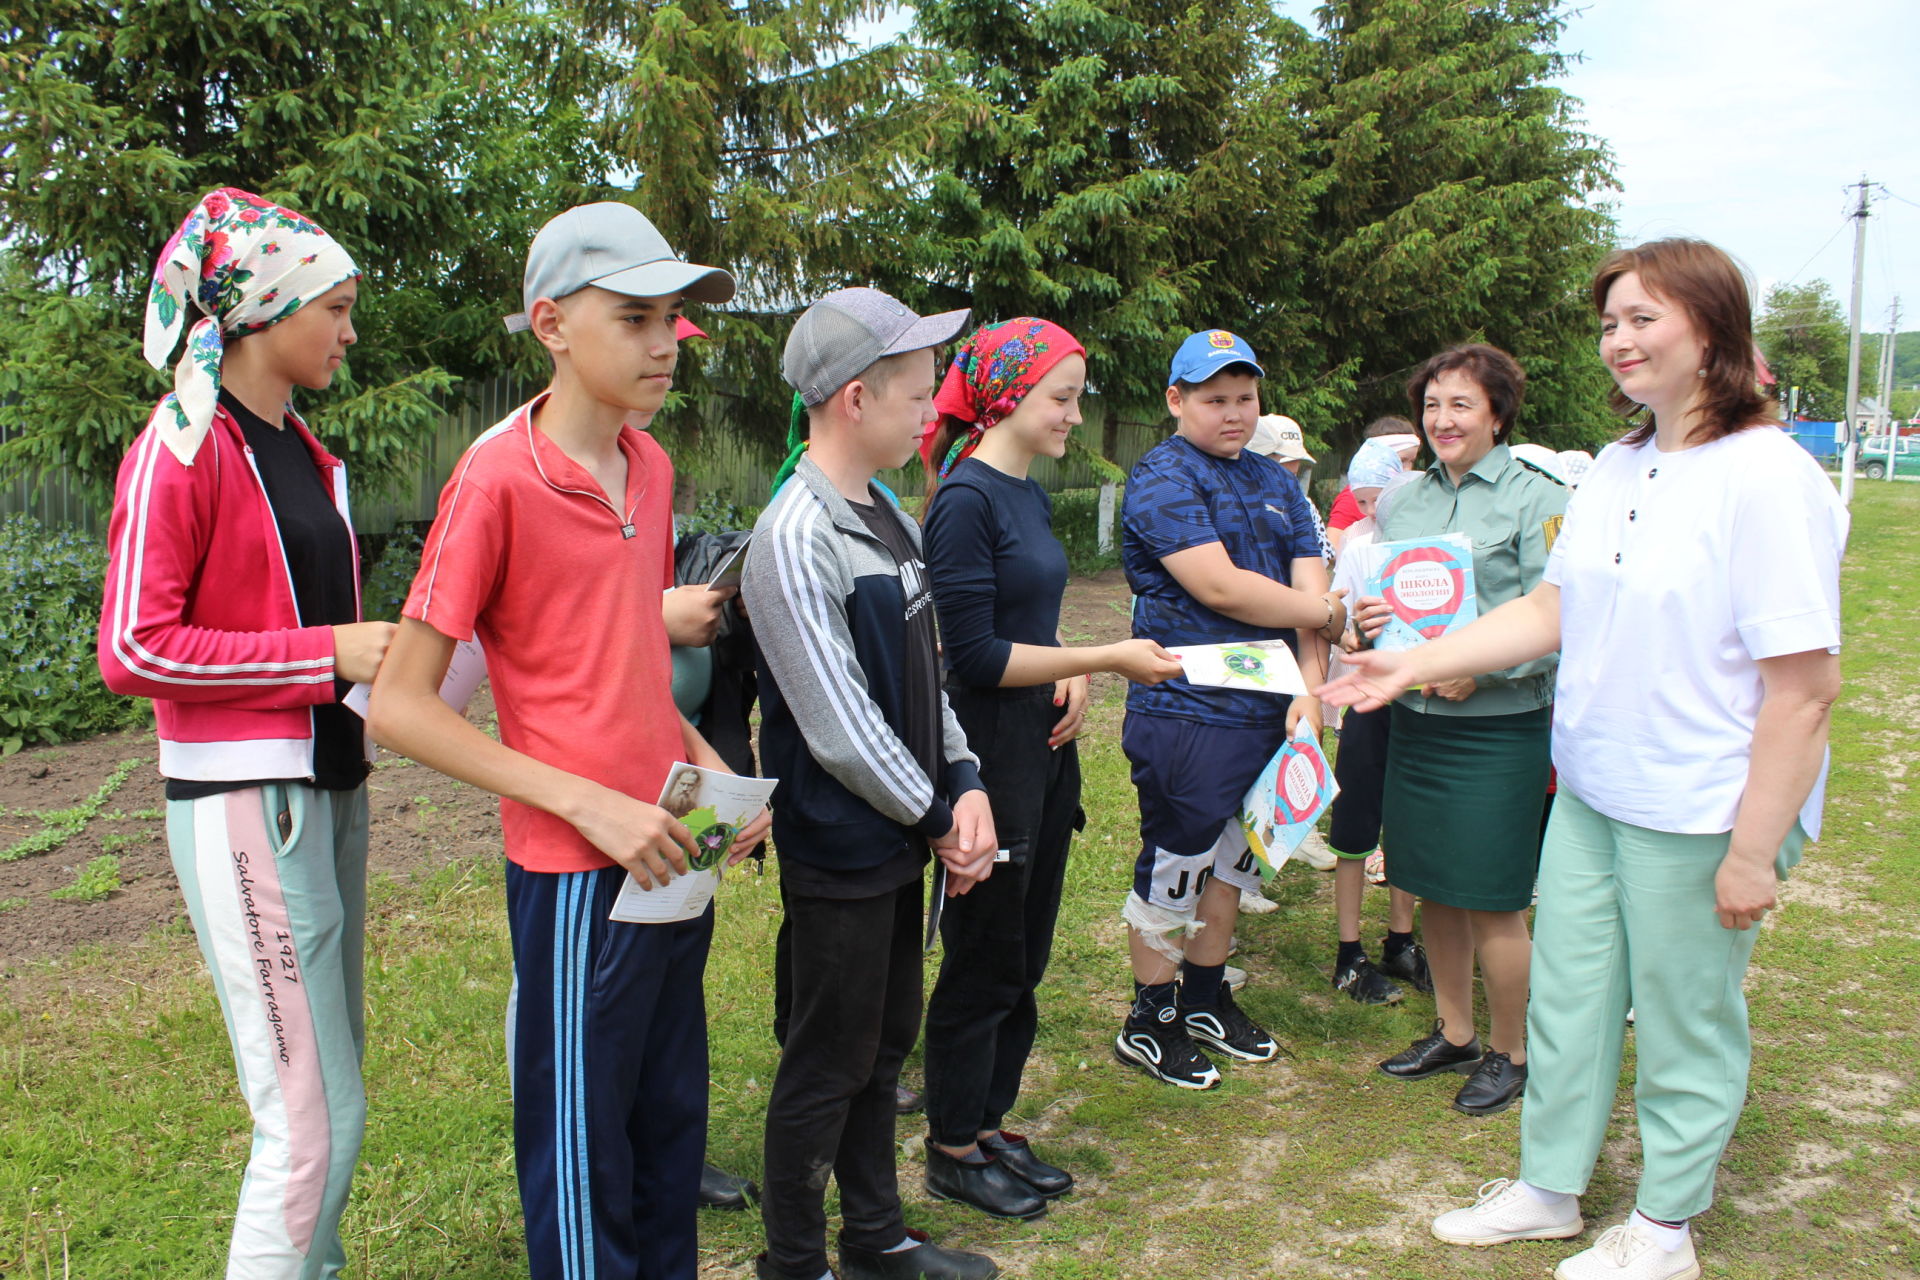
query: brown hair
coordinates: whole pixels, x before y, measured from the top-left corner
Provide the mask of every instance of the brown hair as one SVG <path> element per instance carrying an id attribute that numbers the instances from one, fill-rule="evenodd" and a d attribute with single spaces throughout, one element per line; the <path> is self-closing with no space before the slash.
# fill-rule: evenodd
<path id="1" fill-rule="evenodd" d="M 1413 422 L 1397 415 L 1385 415 L 1374 420 L 1363 430 L 1362 439 L 1369 439 L 1398 434 L 1419 434 Z"/>
<path id="2" fill-rule="evenodd" d="M 1698 410 L 1701 420 L 1687 437 L 1687 444 L 1706 443 L 1758 424 L 1764 418 L 1766 401 L 1757 389 L 1750 298 L 1743 273 L 1726 252 L 1702 240 L 1671 238 L 1612 252 L 1597 267 L 1591 289 L 1596 316 L 1604 311 L 1610 289 L 1621 276 L 1634 272 L 1648 292 L 1683 311 L 1707 345 Z M 1646 409 L 1614 386 L 1609 403 L 1616 413 L 1631 420 Z M 1650 417 L 1635 424 L 1624 441 L 1636 445 L 1651 437 L 1655 428 Z"/>
<path id="3" fill-rule="evenodd" d="M 1494 435 L 1495 444 L 1505 443 L 1512 431 L 1516 415 L 1524 399 L 1526 378 L 1524 372 L 1511 355 L 1488 344 L 1470 343 L 1453 346 L 1431 357 L 1412 374 L 1407 383 L 1407 392 L 1415 420 L 1424 423 L 1424 398 L 1429 382 L 1448 373 L 1460 372 L 1473 379 L 1487 395 L 1490 408 L 1498 425 Z M 1419 434 L 1425 439 L 1424 424 Z"/>
<path id="4" fill-rule="evenodd" d="M 972 428 L 973 424 L 943 412 L 931 429 L 932 445 L 927 457 L 931 459 L 931 464 L 922 463 L 925 472 L 924 485 L 924 496 L 929 502 L 940 485 L 938 468 L 955 441 Z"/>

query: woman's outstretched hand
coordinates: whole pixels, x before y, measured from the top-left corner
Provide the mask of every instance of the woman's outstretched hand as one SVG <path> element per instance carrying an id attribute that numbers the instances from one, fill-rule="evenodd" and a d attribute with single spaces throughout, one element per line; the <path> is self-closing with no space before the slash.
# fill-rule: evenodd
<path id="1" fill-rule="evenodd" d="M 1375 710 L 1390 703 L 1418 682 L 1413 672 L 1411 651 L 1360 650 L 1344 657 L 1342 661 L 1353 670 L 1340 678 L 1322 685 L 1313 692 L 1325 705 L 1346 706 L 1362 712 Z"/>

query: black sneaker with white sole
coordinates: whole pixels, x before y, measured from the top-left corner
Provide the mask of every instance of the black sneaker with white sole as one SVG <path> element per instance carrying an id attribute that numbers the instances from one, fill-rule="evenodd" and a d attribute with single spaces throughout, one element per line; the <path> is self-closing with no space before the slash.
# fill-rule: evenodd
<path id="1" fill-rule="evenodd" d="M 1383 950 L 1378 970 L 1390 978 L 1397 978 L 1408 983 L 1418 992 L 1429 995 L 1433 994 L 1433 985 L 1426 953 L 1418 942 L 1398 951 Z"/>
<path id="2" fill-rule="evenodd" d="M 1402 989 L 1383 975 L 1364 954 L 1349 963 L 1337 965 L 1333 977 L 1333 988 L 1344 992 L 1356 1002 L 1373 1005 L 1391 1004 L 1400 1001 L 1404 995 Z"/>
<path id="3" fill-rule="evenodd" d="M 1221 1079 L 1218 1069 L 1196 1045 L 1183 1026 L 1174 1009 L 1170 1005 L 1163 1013 L 1173 1015 L 1160 1024 L 1128 1017 L 1114 1043 L 1114 1055 L 1120 1063 L 1138 1067 L 1154 1078 L 1185 1089 L 1206 1090 L 1217 1086 Z"/>
<path id="4" fill-rule="evenodd" d="M 1222 983 L 1216 1003 L 1206 1006 L 1181 1006 L 1181 1019 L 1189 1036 L 1200 1045 L 1243 1062 L 1263 1062 L 1273 1060 L 1281 1051 L 1279 1044 L 1238 1009 L 1231 990 Z"/>

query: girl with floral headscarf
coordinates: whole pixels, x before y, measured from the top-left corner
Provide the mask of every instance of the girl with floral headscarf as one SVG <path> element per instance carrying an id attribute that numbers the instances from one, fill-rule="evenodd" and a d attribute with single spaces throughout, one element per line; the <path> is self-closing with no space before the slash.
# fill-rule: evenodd
<path id="1" fill-rule="evenodd" d="M 975 750 L 1009 862 L 966 895 L 948 899 L 942 920 L 943 963 L 926 1011 L 927 1183 L 934 1193 L 1003 1217 L 1033 1218 L 1073 1185 L 1071 1175 L 1039 1160 L 1022 1137 L 1000 1127 L 1015 1100 L 1037 1028 L 1035 993 L 1049 956 L 1072 832 L 1080 823 L 1080 774 L 1074 741 L 1084 717 L 1088 673 L 1105 669 L 1148 684 L 1179 674 L 1178 663 L 1152 640 L 1130 640 L 1107 646 L 1063 647 L 1057 626 L 1067 575 L 1066 554 L 1052 532 L 1050 499 L 1028 473 L 1035 458 L 1063 456 L 1086 380 L 1086 351 L 1064 328 L 1025 317 L 983 327 L 962 345 L 935 399 L 941 418 L 921 448 L 935 491 L 924 524 L 926 558 L 942 634 L 948 700 Z"/>
<path id="2" fill-rule="evenodd" d="M 161 369 L 186 330 L 173 385 L 126 456 L 118 479 L 97 656 L 106 683 L 118 693 L 153 698 L 172 859 L 203 954 L 212 973 L 255 1131 L 231 1238 L 228 1275 L 296 1280 L 336 1275 L 346 1260 L 337 1229 L 364 1126 L 362 984 L 367 820 L 365 727 L 340 699 L 351 683 L 372 680 L 394 627 L 359 619 L 357 543 L 347 515 L 345 472 L 288 405 L 293 386 L 324 390 L 355 340 L 351 317 L 360 272 L 343 248 L 307 218 L 243 191 L 225 187 L 203 197 L 161 252 L 146 307 L 145 358 Z"/>

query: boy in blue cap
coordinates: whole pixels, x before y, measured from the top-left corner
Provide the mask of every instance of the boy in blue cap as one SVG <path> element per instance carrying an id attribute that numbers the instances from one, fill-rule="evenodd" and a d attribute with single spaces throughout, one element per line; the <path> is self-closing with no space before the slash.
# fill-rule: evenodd
<path id="1" fill-rule="evenodd" d="M 1131 686 L 1121 741 L 1139 797 L 1142 845 L 1123 915 L 1129 925 L 1135 999 L 1115 1043 L 1116 1058 L 1176 1087 L 1207 1090 L 1221 1075 L 1203 1048 L 1245 1063 L 1269 1061 L 1281 1051 L 1275 1040 L 1240 1011 L 1222 977 L 1241 890 L 1259 886 L 1254 857 L 1237 820 L 1238 805 L 1260 770 L 1303 717 L 1318 731 L 1322 716 L 1316 700 L 1193 685 L 1178 677 L 1156 686 Z M 1316 687 L 1325 668 L 1326 645 L 1345 625 L 1345 608 L 1330 586 L 1311 511 L 1296 479 L 1278 463 L 1247 449 L 1258 418 L 1261 369 L 1249 345 L 1234 333 L 1214 328 L 1189 335 L 1172 360 L 1166 400 L 1177 432 L 1147 453 L 1128 479 L 1122 511 L 1122 561 L 1137 601 L 1132 634 L 1169 646 L 1280 638 L 1295 649 L 1308 687 Z"/>

